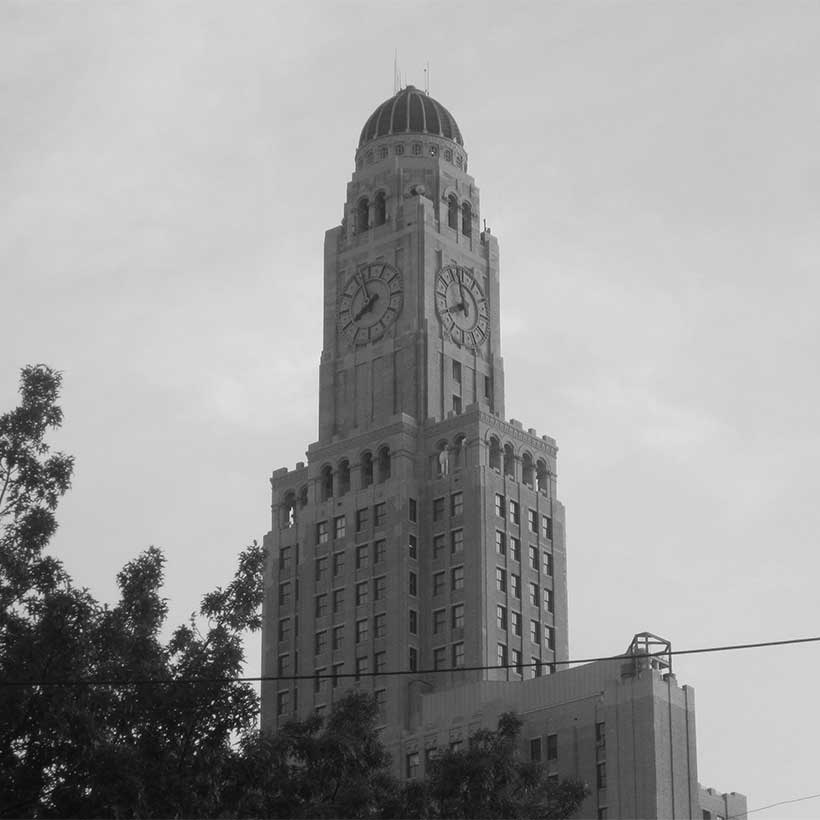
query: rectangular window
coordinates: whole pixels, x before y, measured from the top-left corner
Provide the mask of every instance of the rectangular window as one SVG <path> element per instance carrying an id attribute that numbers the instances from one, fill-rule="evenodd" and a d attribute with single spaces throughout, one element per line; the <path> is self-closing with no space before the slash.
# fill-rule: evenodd
<path id="1" fill-rule="evenodd" d="M 408 506 L 408 513 L 409 521 L 414 523 L 417 522 L 417 503 L 416 499 L 410 498 Z"/>
<path id="2" fill-rule="evenodd" d="M 329 536 L 328 521 L 322 521 L 317 523 L 316 527 L 317 539 L 317 544 L 322 544 L 328 542 Z"/>
<path id="3" fill-rule="evenodd" d="M 408 661 L 409 667 L 409 671 L 417 671 L 418 665 L 418 650 L 414 647 L 409 647 Z"/>
<path id="4" fill-rule="evenodd" d="M 531 659 L 534 677 L 542 677 L 542 664 L 539 658 L 533 656 Z"/>
<path id="5" fill-rule="evenodd" d="M 464 569 L 463 565 L 452 568 L 451 573 L 451 591 L 462 590 L 464 587 Z"/>
<path id="6" fill-rule="evenodd" d="M 368 639 L 368 619 L 364 618 L 356 621 L 356 635 L 355 639 L 357 644 L 364 642 Z"/>
<path id="7" fill-rule="evenodd" d="M 495 496 L 495 511 L 497 516 L 503 518 L 505 517 L 505 499 L 504 495 L 496 493 Z"/>
<path id="8" fill-rule="evenodd" d="M 529 601 L 532 606 L 538 607 L 540 603 L 540 589 L 538 584 L 531 582 L 529 584 Z"/>
<path id="9" fill-rule="evenodd" d="M 553 650 L 555 649 L 555 629 L 550 626 L 545 626 L 545 638 L 546 644 L 548 649 Z"/>
<path id="10" fill-rule="evenodd" d="M 541 515 L 541 533 L 543 539 L 552 540 L 552 520 L 549 516 Z"/>
<path id="11" fill-rule="evenodd" d="M 315 602 L 314 613 L 316 618 L 327 616 L 328 600 L 327 594 L 315 595 Z"/>
<path id="12" fill-rule="evenodd" d="M 417 574 L 411 571 L 409 574 L 408 583 L 408 589 L 410 596 L 417 596 Z"/>
<path id="13" fill-rule="evenodd" d="M 364 581 L 356 584 L 356 605 L 358 606 L 367 604 L 369 600 L 369 581 Z"/>
<path id="14" fill-rule="evenodd" d="M 551 553 L 547 552 L 542 552 L 542 569 L 544 574 L 550 577 L 554 576 L 553 575 L 553 557 Z"/>
<path id="15" fill-rule="evenodd" d="M 514 665 L 516 674 L 523 676 L 523 672 L 522 657 L 521 653 L 518 649 L 514 648 L 511 651 L 511 663 Z"/>
<path id="16" fill-rule="evenodd" d="M 343 673 L 343 669 L 344 665 L 343 663 L 332 664 L 332 687 L 337 688 L 340 684 L 340 677 Z"/>
<path id="17" fill-rule="evenodd" d="M 290 655 L 286 653 L 278 656 L 277 669 L 277 674 L 280 678 L 290 674 Z"/>
<path id="18" fill-rule="evenodd" d="M 369 525 L 369 508 L 357 509 L 356 516 L 356 527 L 357 531 L 365 530 Z"/>
<path id="19" fill-rule="evenodd" d="M 379 689 L 374 692 L 375 700 L 376 701 L 378 717 L 383 722 L 386 718 L 386 689 Z"/>
<path id="20" fill-rule="evenodd" d="M 433 547 L 434 558 L 439 558 L 443 552 L 445 547 L 446 540 L 446 536 L 443 534 L 438 534 L 434 536 Z"/>
<path id="21" fill-rule="evenodd" d="M 490 399 L 492 395 L 492 384 L 490 376 L 484 376 L 484 396 L 486 399 Z"/>
<path id="22" fill-rule="evenodd" d="M 534 762 L 540 762 L 542 759 L 542 742 L 540 737 L 530 739 L 530 760 Z"/>
<path id="23" fill-rule="evenodd" d="M 601 721 L 595 723 L 595 730 L 596 744 L 600 747 L 605 748 L 606 744 L 606 739 L 605 722 Z"/>
<path id="24" fill-rule="evenodd" d="M 557 734 L 549 734 L 547 737 L 547 760 L 556 760 L 558 757 L 558 738 Z"/>
<path id="25" fill-rule="evenodd" d="M 438 609 L 433 612 L 433 634 L 439 634 L 444 631 L 446 622 L 446 609 Z"/>
<path id="26" fill-rule="evenodd" d="M 506 555 L 506 538 L 505 533 L 497 530 L 495 533 L 495 537 L 496 551 L 499 555 Z"/>
<path id="27" fill-rule="evenodd" d="M 497 591 L 502 592 L 506 592 L 506 570 L 498 567 L 496 569 L 496 585 Z"/>
<path id="28" fill-rule="evenodd" d="M 538 521 L 537 512 L 532 509 L 528 509 L 528 521 L 529 531 L 536 534 L 538 533 Z"/>
<path id="29" fill-rule="evenodd" d="M 327 647 L 327 630 L 322 630 L 315 633 L 314 638 L 314 653 L 317 655 L 324 652 Z"/>
<path id="30" fill-rule="evenodd" d="M 543 605 L 545 610 L 550 613 L 554 613 L 554 606 L 553 591 L 549 589 L 543 589 Z"/>
<path id="31" fill-rule="evenodd" d="M 521 559 L 521 546 L 520 539 L 514 537 L 510 537 L 510 551 L 511 559 L 515 561 L 520 563 Z"/>
<path id="32" fill-rule="evenodd" d="M 369 560 L 369 549 L 367 544 L 356 546 L 356 569 L 358 570 L 367 568 Z"/>
<path id="33" fill-rule="evenodd" d="M 455 554 L 463 552 L 463 529 L 456 529 L 451 532 L 451 553 Z"/>
<path id="34" fill-rule="evenodd" d="M 451 494 L 451 516 L 457 516 L 463 513 L 463 492 L 456 492 Z"/>
<path id="35" fill-rule="evenodd" d="M 445 572 L 438 572 L 433 575 L 433 595 L 439 595 L 443 593 L 445 589 Z"/>
<path id="36" fill-rule="evenodd" d="M 464 665 L 464 646 L 463 642 L 459 642 L 452 645 L 452 668 L 462 668 Z"/>
<path id="37" fill-rule="evenodd" d="M 497 665 L 500 667 L 505 667 L 507 664 L 507 648 L 506 644 L 499 643 L 497 646 Z"/>
<path id="38" fill-rule="evenodd" d="M 381 576 L 374 579 L 374 601 L 383 600 L 386 596 L 386 576 Z"/>
<path id="39" fill-rule="evenodd" d="M 453 381 L 457 383 L 461 383 L 462 379 L 462 367 L 460 362 L 454 360 L 452 363 L 452 369 Z"/>
<path id="40" fill-rule="evenodd" d="M 356 658 L 355 668 L 356 676 L 355 680 L 359 680 L 359 676 L 368 673 L 368 659 L 366 656 Z"/>
<path id="41" fill-rule="evenodd" d="M 277 715 L 281 716 L 288 712 L 289 704 L 289 691 L 281 691 L 277 693 Z"/>
<path id="42" fill-rule="evenodd" d="M 342 515 L 334 518 L 334 537 L 336 540 L 344 538 L 346 534 L 346 516 Z"/>
<path id="43" fill-rule="evenodd" d="M 451 615 L 451 625 L 453 629 L 463 629 L 464 625 L 464 604 L 459 603 L 452 606 Z"/>
<path id="44" fill-rule="evenodd" d="M 408 554 L 411 559 L 417 559 L 418 555 L 417 544 L 417 537 L 413 534 L 409 534 L 408 539 Z"/>
<path id="45" fill-rule="evenodd" d="M 386 670 L 386 651 L 378 651 L 380 652 L 375 652 L 373 656 L 374 660 L 374 671 L 379 674 L 383 674 Z"/>
<path id="46" fill-rule="evenodd" d="M 380 539 L 374 542 L 374 563 L 378 564 L 379 563 L 385 560 L 386 552 L 386 539 Z"/>
<path id="47" fill-rule="evenodd" d="M 332 649 L 335 651 L 343 649 L 344 641 L 344 625 L 338 625 L 333 628 L 332 633 Z"/>
<path id="48" fill-rule="evenodd" d="M 540 645 L 541 639 L 541 626 L 539 622 L 531 619 L 530 624 L 530 640 L 535 644 Z"/>
<path id="49" fill-rule="evenodd" d="M 315 558 L 315 581 L 317 584 L 322 582 L 327 579 L 328 558 L 326 557 Z"/>
<path id="50" fill-rule="evenodd" d="M 449 747 L 450 751 L 454 752 L 458 752 L 462 750 L 463 746 L 463 740 L 454 740 L 450 742 Z"/>
<path id="51" fill-rule="evenodd" d="M 441 520 L 444 516 L 444 507 L 445 499 L 442 497 L 433 500 L 433 520 L 436 521 Z"/>
<path id="52" fill-rule="evenodd" d="M 497 628 L 503 631 L 507 631 L 507 611 L 506 607 L 501 605 L 497 605 Z"/>
<path id="53" fill-rule="evenodd" d="M 385 613 L 380 613 L 375 615 L 373 620 L 374 624 L 374 638 L 384 638 L 386 635 L 386 617 Z"/>
<path id="54" fill-rule="evenodd" d="M 344 566 L 345 552 L 336 552 L 333 556 L 333 573 L 334 577 L 338 577 L 342 575 L 344 571 Z"/>
<path id="55" fill-rule="evenodd" d="M 597 816 L 598 820 L 607 820 L 608 816 L 608 806 L 600 806 L 597 811 Z M 707 815 L 710 817 L 711 815 L 705 809 L 703 814 L 704 820 L 708 820 Z"/>
<path id="56" fill-rule="evenodd" d="M 315 669 L 315 676 L 313 680 L 313 689 L 314 693 L 320 693 L 323 682 L 323 676 L 326 671 L 326 667 Z"/>
<path id="57" fill-rule="evenodd" d="M 529 559 L 530 567 L 537 572 L 539 569 L 539 562 L 538 555 L 539 555 L 537 547 L 531 545 L 528 547 Z"/>
<path id="58" fill-rule="evenodd" d="M 520 637 L 522 632 L 522 615 L 518 612 L 514 611 L 510 613 L 512 629 L 513 634 Z"/>
<path id="59" fill-rule="evenodd" d="M 454 394 L 452 397 L 453 412 L 458 415 L 462 413 L 462 398 L 458 395 Z"/>
<path id="60" fill-rule="evenodd" d="M 597 762 L 596 769 L 597 789 L 603 789 L 607 788 L 607 782 L 606 763 L 605 761 Z"/>
<path id="61" fill-rule="evenodd" d="M 521 597 L 521 581 L 520 576 L 515 574 L 511 574 L 511 589 L 512 593 L 515 598 L 520 599 Z"/>
<path id="62" fill-rule="evenodd" d="M 409 612 L 408 627 L 410 634 L 417 635 L 418 633 L 418 614 L 416 610 L 410 609 Z"/>
<path id="63" fill-rule="evenodd" d="M 374 526 L 379 527 L 385 526 L 386 518 L 386 502 L 381 502 L 374 505 Z"/>
<path id="64" fill-rule="evenodd" d="M 406 754 L 406 780 L 418 778 L 420 765 L 419 762 L 419 753 L 416 751 Z"/>
<path id="65" fill-rule="evenodd" d="M 339 613 L 343 611 L 344 607 L 344 588 L 334 589 L 332 594 L 333 598 L 332 606 L 334 613 Z"/>
<path id="66" fill-rule="evenodd" d="M 439 647 L 434 649 L 433 657 L 434 667 L 435 670 L 439 670 L 444 668 L 446 664 L 446 647 Z"/>
<path id="67" fill-rule="evenodd" d="M 292 550 L 290 546 L 280 547 L 279 554 L 279 568 L 280 572 L 284 572 L 289 571 L 292 567 Z"/>
<path id="68" fill-rule="evenodd" d="M 518 502 L 514 500 L 509 500 L 509 521 L 515 525 L 520 525 L 520 506 Z"/>
<path id="69" fill-rule="evenodd" d="M 278 640 L 281 642 L 289 640 L 290 636 L 290 618 L 283 618 L 279 620 L 278 629 Z"/>

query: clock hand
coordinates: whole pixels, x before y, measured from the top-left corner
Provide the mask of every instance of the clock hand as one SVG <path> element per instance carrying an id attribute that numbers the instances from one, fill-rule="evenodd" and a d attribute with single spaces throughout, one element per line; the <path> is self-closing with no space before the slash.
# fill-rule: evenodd
<path id="1" fill-rule="evenodd" d="M 370 295 L 368 299 L 359 311 L 353 317 L 354 321 L 358 321 L 365 313 L 370 311 L 378 298 L 378 293 L 373 293 L 375 294 Z"/>
<path id="2" fill-rule="evenodd" d="M 358 279 L 364 295 L 366 299 L 370 299 L 370 295 L 368 292 L 366 282 L 362 273 L 358 273 Z"/>

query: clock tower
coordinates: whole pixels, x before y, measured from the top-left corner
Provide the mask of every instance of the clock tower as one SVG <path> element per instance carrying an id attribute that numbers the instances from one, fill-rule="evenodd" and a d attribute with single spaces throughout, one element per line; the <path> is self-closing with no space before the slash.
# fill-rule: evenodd
<path id="1" fill-rule="evenodd" d="M 423 695 L 476 680 L 517 681 L 549 673 L 568 654 L 564 509 L 556 497 L 556 441 L 505 417 L 503 364 L 500 347 L 499 241 L 480 222 L 480 201 L 458 125 L 446 107 L 410 85 L 377 107 L 361 132 L 341 223 L 325 233 L 324 255 L 323 350 L 321 355 L 318 440 L 308 447 L 307 461 L 272 473 L 272 528 L 264 540 L 268 550 L 263 636 L 263 726 L 274 727 L 285 719 L 327 709 L 351 685 L 377 694 L 387 738 L 394 740 L 417 727 Z"/>

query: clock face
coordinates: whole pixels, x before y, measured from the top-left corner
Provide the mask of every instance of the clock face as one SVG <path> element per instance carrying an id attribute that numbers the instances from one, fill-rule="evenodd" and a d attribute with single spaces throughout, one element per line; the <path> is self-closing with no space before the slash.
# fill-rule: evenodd
<path id="1" fill-rule="evenodd" d="M 387 263 L 370 263 L 358 269 L 347 282 L 341 296 L 338 315 L 340 328 L 354 345 L 362 345 L 380 339 L 389 325 L 399 316 L 403 302 L 402 277 L 399 270 Z"/>
<path id="2" fill-rule="evenodd" d="M 435 298 L 437 314 L 445 330 L 455 343 L 467 347 L 477 347 L 485 342 L 489 333 L 489 307 L 481 286 L 469 269 L 455 265 L 449 265 L 442 268 L 437 275 L 435 285 Z"/>

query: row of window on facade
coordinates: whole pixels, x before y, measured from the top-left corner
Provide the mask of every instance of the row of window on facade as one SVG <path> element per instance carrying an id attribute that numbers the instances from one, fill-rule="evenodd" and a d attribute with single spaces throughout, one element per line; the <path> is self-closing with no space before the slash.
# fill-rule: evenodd
<path id="1" fill-rule="evenodd" d="M 331 465 L 327 464 L 322 467 L 319 480 L 319 501 L 326 501 L 334 497 L 344 496 L 351 491 L 351 465 L 348 459 L 341 459 L 335 471 Z M 379 449 L 375 458 L 371 452 L 367 451 L 361 454 L 359 490 L 377 483 L 382 483 L 390 479 L 392 470 L 390 446 L 385 445 Z M 298 508 L 306 506 L 308 502 L 308 488 L 305 484 L 298 492 L 290 490 L 285 493 L 282 502 L 282 527 L 289 527 L 295 525 Z"/>
<path id="2" fill-rule="evenodd" d="M 517 526 L 521 524 L 521 505 L 513 499 L 508 500 L 504 494 L 495 493 L 495 512 L 497 517 L 506 518 L 508 512 L 510 523 Z M 543 540 L 552 540 L 553 534 L 552 517 L 541 514 L 540 519 L 540 535 Z M 530 533 L 539 535 L 539 518 L 537 510 L 529 508 L 527 512 L 527 527 Z"/>
<path id="3" fill-rule="evenodd" d="M 283 717 L 289 714 L 298 712 L 298 687 L 292 690 L 286 689 L 277 692 L 277 716 Z M 384 721 L 385 717 L 386 697 L 387 693 L 386 689 L 382 688 L 373 692 L 379 718 Z M 315 705 L 313 710 L 316 715 L 323 716 L 327 710 L 327 704 L 321 703 Z M 322 678 L 316 677 L 314 684 L 314 693 L 318 695 L 323 690 Z M 341 685 L 341 670 L 337 675 L 332 676 L 332 685 L 334 689 Z M 316 670 L 317 676 L 327 670 Z"/>
<path id="4" fill-rule="evenodd" d="M 443 156 L 445 161 L 454 163 L 457 168 L 466 170 L 466 162 L 463 155 L 446 147 L 442 152 L 437 144 L 432 143 L 427 146 L 426 153 L 431 157 Z M 390 153 L 387 145 L 383 145 L 376 149 L 371 149 L 357 159 L 357 169 L 361 170 L 365 163 L 369 164 L 386 159 Z M 412 156 L 422 157 L 425 153 L 425 148 L 423 142 L 413 142 L 410 146 Z M 404 143 L 397 143 L 392 146 L 394 155 L 403 157 L 406 147 Z"/>
<path id="5" fill-rule="evenodd" d="M 535 489 L 545 494 L 549 494 L 549 481 L 550 473 L 546 461 L 542 459 L 535 461 L 529 452 L 524 452 L 521 458 L 521 481 L 531 489 Z M 508 443 L 502 447 L 498 437 L 492 436 L 489 442 L 489 467 L 514 479 L 518 478 L 516 471 L 516 458 L 513 446 Z"/>

